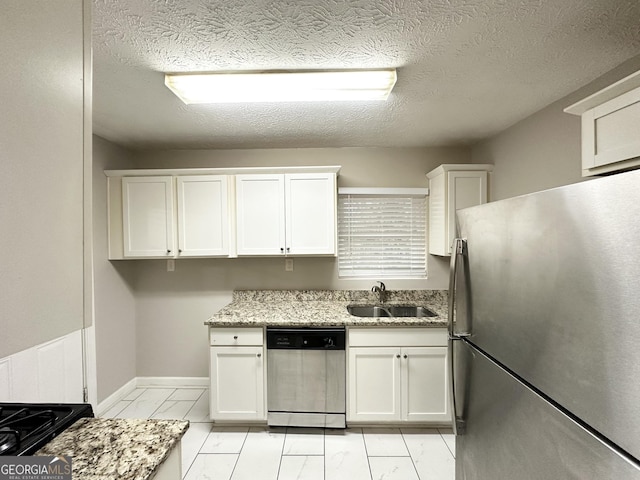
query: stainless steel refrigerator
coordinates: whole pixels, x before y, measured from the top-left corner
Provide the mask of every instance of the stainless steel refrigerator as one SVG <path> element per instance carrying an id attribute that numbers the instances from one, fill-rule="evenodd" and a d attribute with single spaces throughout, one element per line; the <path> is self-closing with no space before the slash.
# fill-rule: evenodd
<path id="1" fill-rule="evenodd" d="M 450 351 L 456 438 L 456 480 L 594 480 L 598 479 L 627 480 L 640 479 L 640 171 L 634 171 L 461 210 L 457 215 L 458 238 L 452 255 L 450 284 Z"/>

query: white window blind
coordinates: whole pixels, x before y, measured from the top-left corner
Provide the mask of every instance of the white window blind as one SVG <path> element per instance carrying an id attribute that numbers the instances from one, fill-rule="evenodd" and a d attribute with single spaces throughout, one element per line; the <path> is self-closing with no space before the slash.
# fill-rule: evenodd
<path id="1" fill-rule="evenodd" d="M 339 273 L 340 277 L 396 277 L 426 277 L 426 195 L 387 195 L 345 194 L 338 197 L 338 251 Z"/>

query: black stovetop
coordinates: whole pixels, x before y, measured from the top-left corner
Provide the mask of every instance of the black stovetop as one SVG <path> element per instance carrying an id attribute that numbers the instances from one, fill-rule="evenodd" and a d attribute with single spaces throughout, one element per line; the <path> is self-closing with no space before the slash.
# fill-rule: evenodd
<path id="1" fill-rule="evenodd" d="M 87 417 L 94 417 L 91 404 L 57 404 L 35 403 L 0 403 L 0 455 L 31 455 L 80 418 Z"/>

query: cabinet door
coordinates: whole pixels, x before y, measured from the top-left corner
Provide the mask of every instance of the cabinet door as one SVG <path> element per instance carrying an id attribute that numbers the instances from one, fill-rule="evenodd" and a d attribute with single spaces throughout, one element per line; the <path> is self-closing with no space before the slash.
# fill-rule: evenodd
<path id="1" fill-rule="evenodd" d="M 429 253 L 437 255 L 447 255 L 449 251 L 448 245 L 446 244 L 448 235 L 447 231 L 448 227 L 447 223 L 448 219 L 446 208 L 446 172 L 429 179 L 429 210 L 428 221 Z"/>
<path id="2" fill-rule="evenodd" d="M 451 244 L 455 236 L 455 216 L 457 210 L 486 203 L 487 199 L 487 172 L 482 170 L 445 170 L 440 174 L 430 177 L 429 185 L 430 189 L 429 202 L 429 254 L 446 256 L 451 254 Z"/>
<path id="3" fill-rule="evenodd" d="M 172 176 L 154 176 L 152 177 L 124 177 L 122 181 L 123 211 L 123 251 L 124 257 L 161 257 L 174 256 L 174 229 Z"/>
<path id="4" fill-rule="evenodd" d="M 401 421 L 400 374 L 400 349 L 393 347 L 360 347 L 349 349 L 348 416 L 348 421 Z"/>
<path id="5" fill-rule="evenodd" d="M 422 422 L 437 422 L 442 423 L 451 421 L 448 392 L 449 375 L 448 370 L 448 347 L 404 347 L 402 351 L 402 419 L 407 421 Z"/>
<path id="6" fill-rule="evenodd" d="M 202 175 L 177 177 L 178 235 L 178 256 L 227 256 L 229 252 L 228 209 L 227 176 Z"/>
<path id="7" fill-rule="evenodd" d="M 448 256 L 451 254 L 451 248 L 453 240 L 455 237 L 455 217 L 456 211 L 462 209 L 486 203 L 487 201 L 487 172 L 483 171 L 451 171 L 447 173 L 447 212 L 445 248 Z"/>
<path id="8" fill-rule="evenodd" d="M 265 412 L 263 347 L 210 347 L 210 416 L 212 420 L 266 420 Z"/>
<path id="9" fill-rule="evenodd" d="M 638 135 L 638 124 L 640 120 L 640 88 L 636 88 L 585 112 L 582 116 L 582 162 L 583 176 L 619 170 L 633 166 L 637 166 L 640 161 L 640 139 Z"/>
<path id="10" fill-rule="evenodd" d="M 327 173 L 285 174 L 286 234 L 286 253 L 298 255 L 336 255 L 336 195 L 335 174 Z"/>
<path id="11" fill-rule="evenodd" d="M 236 175 L 237 228 L 237 255 L 277 255 L 284 254 L 285 244 L 285 230 L 284 175 L 278 174 L 273 175 L 262 174 L 258 175 Z"/>

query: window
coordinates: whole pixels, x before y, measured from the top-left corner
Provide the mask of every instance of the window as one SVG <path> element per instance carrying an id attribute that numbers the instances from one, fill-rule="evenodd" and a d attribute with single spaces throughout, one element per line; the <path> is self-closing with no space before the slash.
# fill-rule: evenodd
<path id="1" fill-rule="evenodd" d="M 426 277 L 426 189 L 390 189 L 394 193 L 386 193 L 389 189 L 342 189 L 338 198 L 338 257 L 340 277 L 369 277 L 376 278 L 387 277 L 404 278 Z"/>

